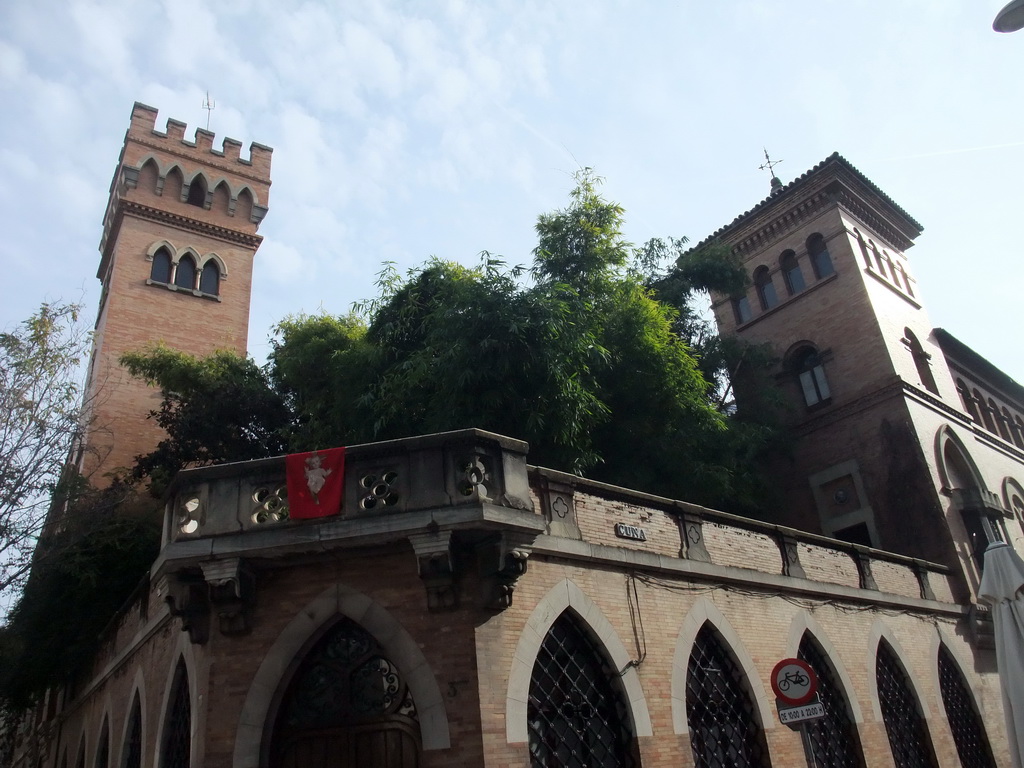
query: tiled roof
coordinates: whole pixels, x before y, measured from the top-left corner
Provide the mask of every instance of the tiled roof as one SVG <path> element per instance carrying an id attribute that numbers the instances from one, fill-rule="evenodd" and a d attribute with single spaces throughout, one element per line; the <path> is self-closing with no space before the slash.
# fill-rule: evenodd
<path id="1" fill-rule="evenodd" d="M 923 230 L 922 226 L 866 176 L 842 156 L 837 151 L 826 158 L 801 175 L 766 198 L 749 210 L 739 215 L 730 223 L 720 228 L 695 246 L 697 248 L 722 237 L 726 232 L 739 226 L 748 219 L 807 183 L 832 165 L 839 165 L 851 173 L 860 181 L 919 231 Z"/>

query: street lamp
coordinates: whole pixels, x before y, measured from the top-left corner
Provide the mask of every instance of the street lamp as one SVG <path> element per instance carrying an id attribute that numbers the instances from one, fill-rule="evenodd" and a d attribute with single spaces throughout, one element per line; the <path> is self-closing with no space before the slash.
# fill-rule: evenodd
<path id="1" fill-rule="evenodd" d="M 1004 33 L 1017 31 L 1024 28 L 1024 0 L 1012 0 L 1006 6 L 999 11 L 993 23 L 993 30 Z"/>

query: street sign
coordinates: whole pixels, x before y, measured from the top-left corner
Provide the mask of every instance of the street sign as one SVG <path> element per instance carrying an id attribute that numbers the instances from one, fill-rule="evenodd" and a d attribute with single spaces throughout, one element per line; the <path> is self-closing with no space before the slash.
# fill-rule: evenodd
<path id="1" fill-rule="evenodd" d="M 778 712 L 781 723 L 788 725 L 814 719 L 824 717 L 825 713 L 824 705 L 819 701 L 814 701 L 804 705 L 792 707 L 778 707 Z"/>
<path id="2" fill-rule="evenodd" d="M 793 658 L 787 658 L 777 663 L 771 672 L 771 685 L 774 692 L 783 705 L 792 706 L 798 706 L 809 703 L 816 695 L 818 683 L 816 674 L 809 664 L 799 659 Z"/>

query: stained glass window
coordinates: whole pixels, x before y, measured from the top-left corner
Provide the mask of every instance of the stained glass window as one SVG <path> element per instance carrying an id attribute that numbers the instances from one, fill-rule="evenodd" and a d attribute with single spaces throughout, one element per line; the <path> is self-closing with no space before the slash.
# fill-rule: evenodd
<path id="1" fill-rule="evenodd" d="M 686 690 L 686 709 L 695 766 L 699 768 L 745 768 L 749 766 L 770 766 L 767 746 L 754 709 L 754 703 L 746 684 L 745 676 L 721 637 L 711 624 L 705 623 L 696 636 L 688 664 Z"/>
<path id="2" fill-rule="evenodd" d="M 631 768 L 635 765 L 632 734 L 629 729 L 630 719 L 625 700 L 617 684 L 618 673 L 609 666 L 604 653 L 571 613 L 565 612 L 554 623 L 545 637 L 537 656 L 531 679 L 528 708 L 529 745 L 532 768 Z"/>

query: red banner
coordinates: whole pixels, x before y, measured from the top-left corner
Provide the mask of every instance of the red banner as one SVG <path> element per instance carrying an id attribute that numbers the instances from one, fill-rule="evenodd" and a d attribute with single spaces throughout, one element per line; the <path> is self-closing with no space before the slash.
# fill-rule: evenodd
<path id="1" fill-rule="evenodd" d="M 344 469 L 345 447 L 287 455 L 286 464 L 289 517 L 293 519 L 310 519 L 340 514 L 344 487 Z"/>

